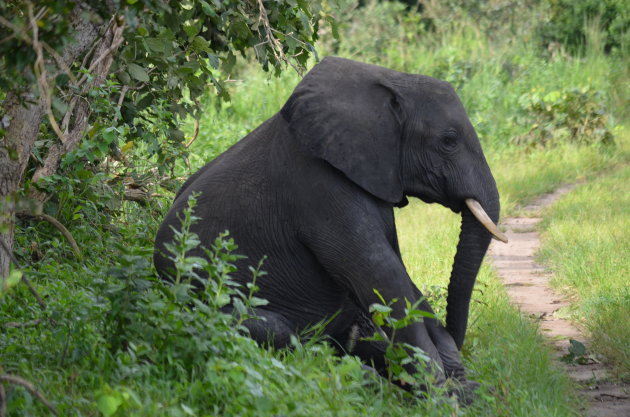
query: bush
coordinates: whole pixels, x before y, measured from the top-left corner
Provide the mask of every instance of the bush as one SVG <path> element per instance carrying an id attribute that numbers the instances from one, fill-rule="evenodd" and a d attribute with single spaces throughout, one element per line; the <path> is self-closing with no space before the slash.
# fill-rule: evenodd
<path id="1" fill-rule="evenodd" d="M 571 54 L 578 54 L 583 52 L 587 42 L 587 24 L 592 23 L 598 23 L 600 29 L 604 34 L 604 51 L 608 53 L 615 49 L 630 53 L 630 3 L 624 0 L 550 0 L 550 20 L 538 28 L 538 37 L 545 48 L 549 48 L 552 43 L 556 42 L 562 44 Z"/>
<path id="2" fill-rule="evenodd" d="M 613 136 L 610 130 L 610 116 L 604 102 L 604 93 L 587 87 L 562 90 L 555 90 L 548 92 L 538 89 L 534 89 L 530 92 L 522 95 L 519 100 L 522 115 L 516 117 L 517 123 L 530 128 L 527 132 L 514 138 L 515 143 L 529 145 L 546 145 L 563 142 L 572 142 L 580 144 L 600 144 L 609 145 L 614 143 Z"/>
<path id="3" fill-rule="evenodd" d="M 401 20 L 406 14 L 404 5 L 396 2 L 382 2 L 370 1 L 361 8 L 358 1 L 340 1 L 339 16 L 339 23 L 343 39 L 352 39 L 352 41 L 339 44 L 333 40 L 333 49 L 335 54 L 339 53 L 344 56 L 353 56 L 360 60 L 368 61 L 386 55 L 388 50 L 396 47 L 405 38 L 404 29 L 401 24 Z"/>

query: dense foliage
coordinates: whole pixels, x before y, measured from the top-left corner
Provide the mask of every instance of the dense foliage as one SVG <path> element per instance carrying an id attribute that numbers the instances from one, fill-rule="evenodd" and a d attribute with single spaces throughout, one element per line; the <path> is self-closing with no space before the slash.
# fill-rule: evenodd
<path id="1" fill-rule="evenodd" d="M 538 32 L 544 46 L 550 47 L 553 42 L 561 44 L 574 54 L 583 53 L 587 45 L 587 39 L 590 31 L 601 32 L 603 46 L 606 52 L 614 51 L 628 53 L 630 49 L 630 4 L 625 0 L 551 0 L 550 5 L 550 21 L 540 26 Z"/>
<path id="2" fill-rule="evenodd" d="M 198 134 L 194 132 L 186 138 L 182 127 L 188 118 L 199 119 L 202 110 L 200 98 L 212 87 L 219 98 L 230 100 L 225 84 L 234 75 L 237 57 L 256 60 L 263 69 L 277 75 L 289 65 L 299 72 L 304 71 L 308 58 L 313 55 L 320 22 L 335 23 L 318 2 L 290 1 L 169 1 L 116 0 L 104 2 L 11 0 L 0 2 L 0 95 L 4 101 L 0 111 L 0 136 L 3 140 L 0 150 L 0 205 L 4 212 L 37 211 L 34 203 L 52 200 L 43 209 L 52 214 L 56 205 L 64 203 L 64 195 L 76 198 L 89 193 L 82 205 L 96 204 L 99 212 L 111 210 L 113 201 L 124 197 L 146 204 L 159 184 L 173 191 L 177 187 L 171 180 L 175 162 L 187 156 L 186 149 Z M 0 217 L 0 231 L 10 248 L 12 242 L 12 215 Z M 0 252 L 0 273 L 6 273 L 8 263 L 4 252 Z"/>
<path id="3" fill-rule="evenodd" d="M 32 45 L 36 38 L 44 48 L 45 69 L 52 76 L 49 85 L 55 117 L 61 120 L 68 110 L 69 99 L 79 91 L 94 104 L 89 137 L 80 156 L 87 157 L 89 162 L 99 162 L 109 154 L 110 148 L 123 147 L 123 151 L 132 155 L 131 148 L 145 141 L 144 156 L 159 155 L 157 167 L 164 169 L 182 155 L 184 134 L 179 127 L 187 116 L 199 117 L 198 101 L 211 84 L 221 98 L 230 99 L 224 82 L 232 73 L 238 56 L 250 56 L 258 61 L 264 70 L 278 74 L 288 62 L 301 72 L 314 50 L 312 44 L 316 41 L 320 18 L 327 18 L 317 2 L 275 1 L 272 8 L 261 1 L 186 1 L 182 2 L 142 1 L 83 2 L 42 0 L 35 2 L 16 0 L 0 2 L 0 12 L 4 17 L 0 29 L 0 87 L 4 93 L 11 91 L 29 92 L 37 82 L 37 73 L 33 69 L 38 50 Z M 77 8 L 81 8 L 81 18 L 98 22 L 101 33 L 104 25 L 117 25 L 123 29 L 123 39 L 116 51 L 107 82 L 91 91 L 81 92 L 81 81 L 89 77 L 87 53 L 78 60 L 62 66 L 58 57 L 63 56 L 67 48 L 80 43 L 78 24 L 73 18 Z M 42 132 L 42 137 L 51 139 L 51 133 Z M 38 33 L 33 32 L 32 21 L 36 23 Z"/>

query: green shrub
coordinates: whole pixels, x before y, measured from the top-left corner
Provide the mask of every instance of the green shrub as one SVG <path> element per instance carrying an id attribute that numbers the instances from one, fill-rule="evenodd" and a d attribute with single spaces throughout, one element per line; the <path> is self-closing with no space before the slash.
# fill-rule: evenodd
<path id="1" fill-rule="evenodd" d="M 401 19 L 406 16 L 404 5 L 396 2 L 382 2 L 370 1 L 360 8 L 358 1 L 340 1 L 339 21 L 343 39 L 352 39 L 352 42 L 343 42 L 339 45 L 334 41 L 333 49 L 335 54 L 339 53 L 343 56 L 354 56 L 357 60 L 372 61 L 386 54 L 389 49 L 396 47 L 398 43 L 404 41 L 404 29 L 401 24 Z"/>
<path id="2" fill-rule="evenodd" d="M 454 54 L 453 55 L 447 54 L 434 62 L 432 70 L 430 74 L 431 76 L 451 83 L 455 90 L 459 91 L 473 76 L 479 65 L 478 61 L 472 61 L 460 59 Z"/>
<path id="3" fill-rule="evenodd" d="M 587 87 L 562 90 L 555 90 L 547 92 L 541 89 L 534 89 L 520 97 L 519 104 L 522 111 L 520 116 L 516 116 L 517 123 L 529 128 L 527 132 L 514 138 L 515 143 L 533 146 L 555 144 L 562 142 L 571 142 L 581 144 L 603 144 L 607 145 L 615 143 L 610 128 L 610 116 L 605 105 L 604 93 Z"/>
<path id="4" fill-rule="evenodd" d="M 547 48 L 554 42 L 560 43 L 570 52 L 574 54 L 584 52 L 588 36 L 586 29 L 589 23 L 598 23 L 599 29 L 604 33 L 604 51 L 610 52 L 614 49 L 630 52 L 630 3 L 624 0 L 550 0 L 550 20 L 538 27 L 538 36 L 543 46 Z"/>

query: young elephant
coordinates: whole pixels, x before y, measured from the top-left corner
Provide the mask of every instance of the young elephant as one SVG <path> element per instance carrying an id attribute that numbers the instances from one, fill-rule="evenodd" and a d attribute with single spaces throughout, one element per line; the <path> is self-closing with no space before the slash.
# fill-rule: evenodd
<path id="1" fill-rule="evenodd" d="M 370 305 L 380 302 L 375 289 L 388 301 L 395 299 L 392 317 L 403 317 L 406 299 L 413 303 L 422 297 L 403 266 L 397 239 L 393 207 L 405 205 L 407 196 L 417 197 L 428 203 L 437 202 L 462 215 L 462 227 L 448 290 L 446 328 L 431 318 L 396 331 L 396 340 L 422 348 L 437 366 L 438 380 L 446 375 L 465 378 L 459 352 L 465 337 L 470 299 L 476 275 L 492 236 L 506 240 L 496 226 L 499 215 L 499 194 L 475 132 L 456 93 L 449 84 L 426 76 L 405 73 L 329 56 L 305 75 L 281 111 L 196 173 L 181 188 L 156 237 L 155 267 L 165 277 L 173 266 L 164 254 L 164 244 L 173 240 L 172 227 L 180 228 L 179 214 L 186 206 L 190 193 L 201 193 L 194 214 L 202 219 L 192 227 L 206 247 L 227 228 L 248 260 L 242 260 L 233 278 L 243 284 L 252 278 L 246 266 L 268 255 L 264 268 L 269 274 L 258 281 L 259 295 L 270 303 L 254 312 L 265 319 L 246 322 L 252 337 L 262 343 L 270 341 L 279 348 L 287 344 L 291 334 L 333 317 L 324 331 L 343 346 L 355 327 L 367 336 L 372 329 L 368 312 Z M 382 344 L 353 339 L 353 353 L 381 370 L 385 369 Z M 202 249 L 190 251 L 193 256 L 204 256 Z M 426 300 L 421 308 L 432 311 Z"/>

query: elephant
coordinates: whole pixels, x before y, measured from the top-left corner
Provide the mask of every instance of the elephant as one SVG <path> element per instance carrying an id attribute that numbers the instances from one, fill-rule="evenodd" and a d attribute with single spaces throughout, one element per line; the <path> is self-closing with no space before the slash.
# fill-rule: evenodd
<path id="1" fill-rule="evenodd" d="M 257 280 L 258 295 L 269 303 L 252 311 L 259 319 L 245 322 L 253 339 L 280 348 L 288 345 L 292 336 L 316 323 L 327 321 L 324 333 L 341 346 L 353 345 L 352 353 L 381 372 L 386 368 L 384 343 L 364 340 L 376 328 L 369 314 L 370 305 L 381 302 L 375 290 L 391 305 L 393 318 L 404 317 L 405 301 L 420 302 L 421 310 L 433 311 L 406 271 L 397 239 L 394 208 L 406 206 L 408 197 L 415 197 L 427 203 L 438 203 L 461 215 L 462 225 L 448 288 L 446 326 L 434 318 L 426 318 L 396 331 L 396 341 L 421 348 L 431 360 L 439 382 L 449 377 L 466 382 L 460 351 L 465 337 L 472 290 L 483 258 L 492 237 L 507 241 L 496 225 L 500 213 L 499 193 L 476 133 L 457 94 L 449 83 L 422 75 L 406 73 L 337 57 L 326 57 L 303 77 L 280 111 L 190 177 L 180 189 L 156 236 L 154 264 L 160 275 L 167 277 L 174 266 L 165 253 L 165 243 L 173 241 L 174 229 L 181 227 L 180 215 L 192 193 L 199 193 L 193 215 L 201 219 L 191 229 L 208 248 L 220 232 L 228 230 L 246 259 L 239 261 L 233 279 L 244 285 L 252 279 L 247 266 L 267 255 L 264 268 L 268 275 Z M 191 256 L 205 256 L 202 248 L 190 250 Z M 391 336 L 391 329 L 383 328 L 384 333 Z"/>

